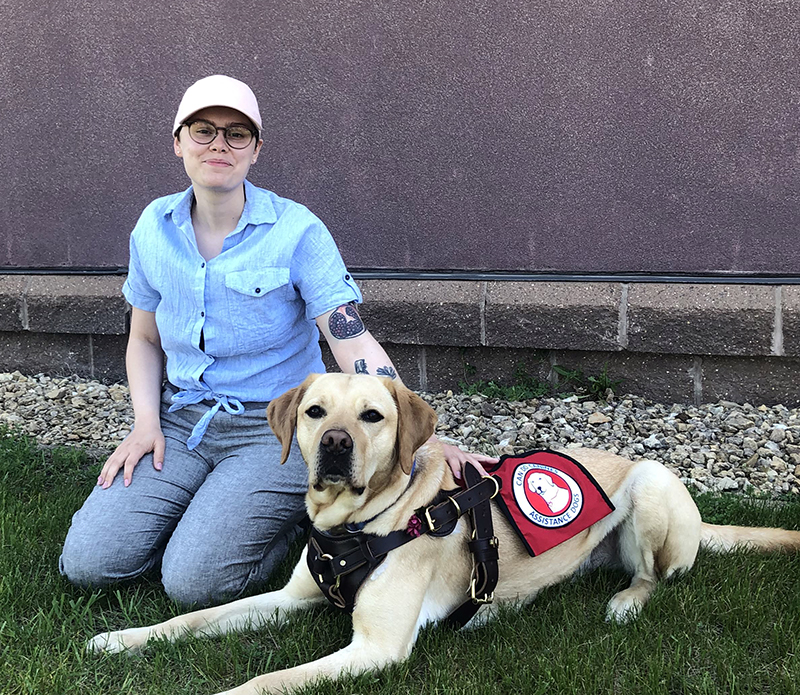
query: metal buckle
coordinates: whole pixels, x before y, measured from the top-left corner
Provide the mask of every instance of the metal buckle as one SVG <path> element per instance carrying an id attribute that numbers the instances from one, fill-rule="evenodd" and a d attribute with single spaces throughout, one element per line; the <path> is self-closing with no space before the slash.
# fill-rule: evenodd
<path id="1" fill-rule="evenodd" d="M 430 514 L 430 510 L 434 507 L 430 506 L 425 509 L 425 517 L 429 527 L 430 532 L 435 530 L 435 525 L 433 520 Z"/>
<path id="2" fill-rule="evenodd" d="M 470 595 L 473 603 L 478 605 L 485 604 L 491 604 L 494 599 L 494 592 L 487 596 L 485 595 L 482 597 L 477 597 L 476 593 L 476 589 L 477 577 L 473 577 L 471 581 L 470 588 Z"/>
<path id="3" fill-rule="evenodd" d="M 318 559 L 321 560 L 328 561 L 333 559 L 333 556 L 326 553 L 318 556 Z M 324 584 L 324 579 L 322 574 L 318 574 L 319 584 Z M 337 577 L 337 585 L 338 587 L 339 577 Z"/>
<path id="4" fill-rule="evenodd" d="M 454 506 L 456 510 L 458 517 L 460 517 L 463 513 L 460 508 L 460 507 L 457 502 L 452 496 L 448 496 L 448 501 L 450 501 Z"/>
<path id="5" fill-rule="evenodd" d="M 482 477 L 487 478 L 493 481 L 495 485 L 495 492 L 491 495 L 489 499 L 492 499 L 499 493 L 500 489 L 499 481 L 498 480 L 495 476 L 491 475 L 487 475 Z"/>
<path id="6" fill-rule="evenodd" d="M 425 509 L 425 518 L 427 522 L 429 527 L 429 531 L 435 531 L 436 529 L 433 519 L 429 511 L 435 507 L 432 505 Z M 453 504 L 456 510 L 458 517 L 462 516 L 463 513 L 458 503 L 452 496 L 448 496 L 447 500 Z"/>

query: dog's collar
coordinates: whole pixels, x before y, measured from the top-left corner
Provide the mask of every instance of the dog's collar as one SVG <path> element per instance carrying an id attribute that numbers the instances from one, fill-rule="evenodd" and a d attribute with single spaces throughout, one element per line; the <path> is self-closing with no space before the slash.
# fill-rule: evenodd
<path id="1" fill-rule="evenodd" d="M 347 533 L 353 534 L 362 532 L 365 526 L 393 507 L 403 496 L 407 492 L 411 485 L 415 475 L 417 461 L 416 456 L 412 463 L 412 468 L 409 475 L 409 480 L 406 487 L 394 502 L 386 508 L 365 521 L 346 523 L 343 527 Z"/>

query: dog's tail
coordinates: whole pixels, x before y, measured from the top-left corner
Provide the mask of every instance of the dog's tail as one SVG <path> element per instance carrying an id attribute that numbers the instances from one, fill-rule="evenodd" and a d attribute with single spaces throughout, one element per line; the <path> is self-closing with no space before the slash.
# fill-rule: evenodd
<path id="1" fill-rule="evenodd" d="M 800 550 L 800 532 L 776 528 L 762 528 L 720 525 L 702 523 L 701 530 L 701 546 L 715 552 L 730 552 L 737 549 L 771 551 L 784 551 L 791 552 Z"/>

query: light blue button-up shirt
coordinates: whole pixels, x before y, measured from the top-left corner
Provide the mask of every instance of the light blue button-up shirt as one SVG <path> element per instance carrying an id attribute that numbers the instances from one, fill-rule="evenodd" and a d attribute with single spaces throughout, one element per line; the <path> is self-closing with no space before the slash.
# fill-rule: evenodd
<path id="1" fill-rule="evenodd" d="M 217 401 L 197 426 L 188 443 L 191 449 L 198 444 L 214 414 L 222 407 L 232 413 L 240 412 L 244 401 L 268 401 L 300 383 L 311 372 L 324 372 L 315 318 L 350 301 L 361 302 L 361 293 L 347 270 L 327 228 L 306 207 L 244 181 L 246 203 L 237 228 L 225 238 L 221 254 L 206 262 L 198 250 L 191 218 L 192 189 L 155 200 L 143 212 L 131 235 L 129 273 L 122 292 L 131 306 L 154 313 L 163 349 L 167 357 L 167 377 L 181 391 L 174 396 L 172 410 L 207 399 Z"/>

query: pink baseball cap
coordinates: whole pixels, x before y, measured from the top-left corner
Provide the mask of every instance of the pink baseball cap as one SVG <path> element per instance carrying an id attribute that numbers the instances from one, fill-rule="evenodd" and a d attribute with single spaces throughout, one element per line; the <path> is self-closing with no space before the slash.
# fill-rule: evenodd
<path id="1" fill-rule="evenodd" d="M 256 97 L 248 85 L 236 79 L 223 75 L 213 75 L 201 79 L 190 86 L 185 92 L 178 108 L 173 127 L 173 134 L 177 134 L 183 122 L 187 120 L 191 115 L 204 108 L 215 106 L 222 106 L 234 109 L 242 113 L 250 119 L 260 132 L 262 128 L 262 122 Z"/>

